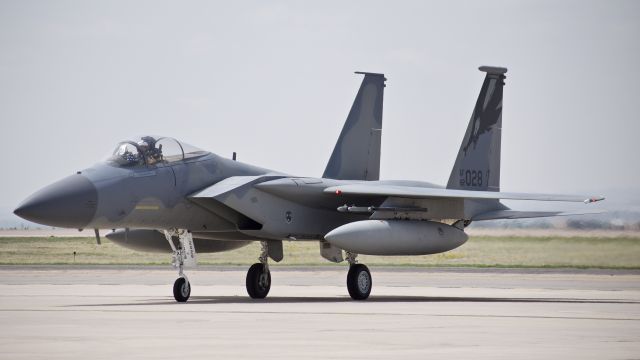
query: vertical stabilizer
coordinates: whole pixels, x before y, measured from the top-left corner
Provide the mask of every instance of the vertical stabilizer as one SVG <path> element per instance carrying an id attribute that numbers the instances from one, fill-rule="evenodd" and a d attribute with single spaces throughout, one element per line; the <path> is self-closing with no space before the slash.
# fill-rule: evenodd
<path id="1" fill-rule="evenodd" d="M 447 185 L 448 189 L 457 189 L 487 191 L 499 191 L 500 185 L 500 161 L 503 95 L 503 90 L 506 68 L 483 66 L 478 69 L 487 73 L 484 81 L 461 146 Z"/>
<path id="2" fill-rule="evenodd" d="M 384 83 L 386 79 L 383 74 L 356 72 L 365 76 L 344 125 L 323 175 L 323 178 L 346 180 L 379 180 L 382 121 Z"/>

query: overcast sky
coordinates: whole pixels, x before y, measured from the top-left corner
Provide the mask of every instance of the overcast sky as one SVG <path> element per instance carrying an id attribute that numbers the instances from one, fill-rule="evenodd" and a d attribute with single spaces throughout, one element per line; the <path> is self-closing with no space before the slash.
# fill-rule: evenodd
<path id="1" fill-rule="evenodd" d="M 297 175 L 321 176 L 362 78 L 353 71 L 383 72 L 388 77 L 384 107 L 381 179 L 414 179 L 446 183 L 483 79 L 479 64 L 508 67 L 504 99 L 501 189 L 505 191 L 596 193 L 610 188 L 640 190 L 640 115 L 640 1 L 521 1 L 361 2 L 331 1 L 302 2 L 234 1 L 0 1 L 0 150 L 4 161 L 0 183 L 0 207 L 11 208 L 40 187 L 93 164 L 111 151 L 118 141 L 140 133 L 171 136 L 227 157 L 237 150 L 239 160 Z"/>

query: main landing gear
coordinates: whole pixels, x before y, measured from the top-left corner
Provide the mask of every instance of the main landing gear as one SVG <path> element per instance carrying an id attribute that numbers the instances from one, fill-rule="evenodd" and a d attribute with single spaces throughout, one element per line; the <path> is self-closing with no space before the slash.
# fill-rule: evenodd
<path id="1" fill-rule="evenodd" d="M 357 254 L 346 252 L 346 259 L 349 264 L 349 270 L 347 276 L 347 286 L 349 294 L 353 300 L 364 300 L 369 297 L 372 287 L 372 277 L 368 268 L 363 264 L 358 264 L 356 258 Z"/>
<path id="2" fill-rule="evenodd" d="M 267 241 L 261 241 L 261 253 L 259 259 L 260 263 L 253 264 L 248 270 L 246 278 L 246 288 L 250 297 L 254 299 L 264 299 L 269 292 L 271 284 L 271 277 L 268 264 L 269 245 Z"/>
<path id="3" fill-rule="evenodd" d="M 166 231 L 165 229 L 164 234 L 170 245 L 172 250 L 172 264 L 178 271 L 178 277 L 174 283 L 173 288 L 173 294 L 176 301 L 183 303 L 189 299 L 191 291 L 191 286 L 189 281 L 183 270 L 186 267 L 193 267 L 197 266 L 197 262 L 195 248 L 192 235 L 189 231 L 183 230 L 176 230 Z M 178 247 L 176 247 L 173 241 L 173 236 L 177 235 L 179 242 Z"/>
<path id="4" fill-rule="evenodd" d="M 163 232 L 172 249 L 172 264 L 178 271 L 178 276 L 173 286 L 173 294 L 176 301 L 183 303 L 188 301 L 191 293 L 191 285 L 183 269 L 197 266 L 196 253 L 192 235 L 188 230 L 173 230 Z M 282 241 L 261 241 L 261 251 L 258 263 L 253 264 L 249 269 L 246 276 L 246 289 L 250 297 L 254 299 L 263 299 L 268 295 L 271 285 L 271 276 L 268 261 L 269 257 L 278 263 L 283 257 Z M 349 264 L 349 270 L 347 276 L 347 288 L 352 300 L 364 300 L 369 297 L 372 287 L 372 276 L 366 265 L 357 263 L 357 254 L 346 251 L 346 259 Z M 324 257 L 334 262 L 343 262 L 342 250 L 338 249 L 339 254 L 334 254 L 325 249 Z M 178 247 L 174 242 L 173 237 L 178 236 Z"/>

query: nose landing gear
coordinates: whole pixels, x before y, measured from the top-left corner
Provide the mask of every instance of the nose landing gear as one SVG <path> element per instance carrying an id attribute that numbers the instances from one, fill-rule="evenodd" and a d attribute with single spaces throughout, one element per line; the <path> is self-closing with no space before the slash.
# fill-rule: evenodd
<path id="1" fill-rule="evenodd" d="M 172 256 L 172 263 L 173 267 L 178 269 L 178 278 L 174 283 L 173 290 L 173 294 L 176 301 L 184 303 L 189 299 L 191 291 L 191 285 L 187 277 L 183 271 L 185 267 L 193 267 L 197 266 L 197 261 L 195 248 L 192 235 L 188 230 L 173 230 L 169 231 L 165 230 L 164 233 L 173 251 Z M 176 248 L 172 238 L 177 234 L 180 245 Z"/>

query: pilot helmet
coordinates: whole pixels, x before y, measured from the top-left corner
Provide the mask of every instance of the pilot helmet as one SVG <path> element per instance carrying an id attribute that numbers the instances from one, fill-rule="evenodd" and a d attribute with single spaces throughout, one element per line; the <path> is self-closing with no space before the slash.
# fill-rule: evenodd
<path id="1" fill-rule="evenodd" d="M 137 144 L 140 149 L 144 151 L 145 151 L 149 148 L 149 144 L 146 141 L 142 140 L 137 143 Z"/>

